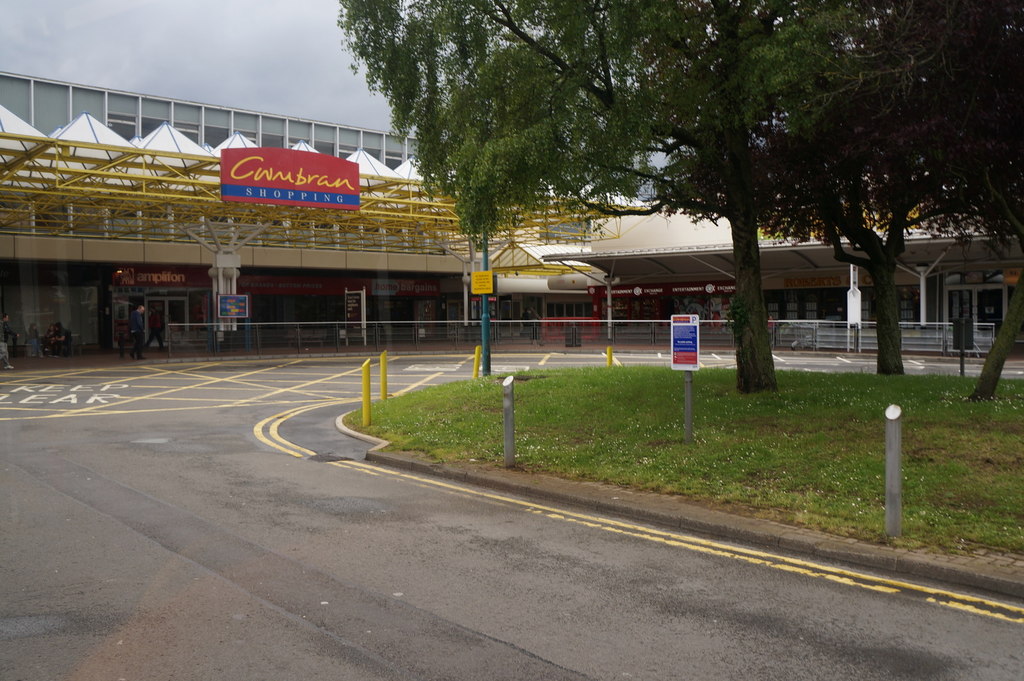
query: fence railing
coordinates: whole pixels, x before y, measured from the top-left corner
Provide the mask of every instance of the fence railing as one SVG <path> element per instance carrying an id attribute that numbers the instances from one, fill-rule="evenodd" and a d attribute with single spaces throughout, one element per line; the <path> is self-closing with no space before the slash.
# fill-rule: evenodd
<path id="1" fill-rule="evenodd" d="M 377 352 L 390 349 L 412 351 L 468 351 L 481 342 L 480 322 L 458 322 L 370 322 L 366 323 L 324 322 L 205 324 L 168 324 L 166 331 L 167 350 L 172 356 L 251 355 L 303 355 Z M 541 348 L 560 351 L 599 351 L 611 344 L 616 350 L 666 352 L 670 347 L 670 321 L 606 321 L 583 319 L 548 319 L 540 320 L 491 320 L 490 340 L 494 350 Z M 877 350 L 876 326 L 871 322 L 859 325 L 817 320 L 771 321 L 769 329 L 773 350 L 872 352 Z M 952 323 L 901 324 L 903 352 L 947 355 L 956 353 Z M 735 343 L 729 322 L 708 320 L 700 323 L 701 350 L 731 351 Z M 966 352 L 980 356 L 991 348 L 996 326 L 991 323 L 974 324 L 973 345 Z"/>

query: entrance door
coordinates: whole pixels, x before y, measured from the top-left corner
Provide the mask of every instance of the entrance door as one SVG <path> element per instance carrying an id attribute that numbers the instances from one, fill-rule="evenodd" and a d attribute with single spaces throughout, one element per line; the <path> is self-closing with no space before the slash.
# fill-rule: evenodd
<path id="1" fill-rule="evenodd" d="M 977 323 L 998 323 L 1002 321 L 1004 310 L 1004 289 L 1000 287 L 967 287 L 948 290 L 948 321 L 961 317 L 974 317 Z"/>
<path id="2" fill-rule="evenodd" d="M 158 312 L 163 318 L 164 330 L 164 342 L 170 341 L 169 324 L 187 324 L 188 320 L 188 313 L 187 298 L 183 297 L 157 296 L 150 296 L 146 298 L 147 328 L 147 340 L 149 335 L 148 326 L 148 316 Z M 184 327 L 179 327 L 178 332 L 180 333 Z"/>

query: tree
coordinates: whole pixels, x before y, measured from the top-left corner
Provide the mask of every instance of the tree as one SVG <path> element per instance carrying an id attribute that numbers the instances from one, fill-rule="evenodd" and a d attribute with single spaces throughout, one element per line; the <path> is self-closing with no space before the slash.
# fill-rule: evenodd
<path id="1" fill-rule="evenodd" d="M 737 358 L 737 388 L 743 392 L 774 391 L 776 384 L 761 282 L 757 224 L 762 200 L 755 183 L 756 149 L 763 127 L 778 117 L 778 103 L 785 90 L 801 86 L 812 65 L 810 51 L 803 48 L 828 0 L 692 0 L 677 2 L 658 0 L 425 0 L 411 4 L 400 0 L 341 0 L 341 24 L 351 50 L 366 67 L 370 84 L 388 98 L 399 130 L 416 130 L 420 165 L 427 183 L 454 197 L 467 230 L 489 232 L 509 223 L 544 196 L 574 197 L 583 206 L 621 214 L 614 197 L 647 197 L 646 207 L 625 212 L 681 211 L 698 217 L 729 220 L 736 266 L 736 292 L 731 306 Z"/>
<path id="2" fill-rule="evenodd" d="M 945 223 L 933 219 L 932 226 L 965 239 L 985 239 L 1004 244 L 1016 239 L 1024 248 L 1024 204 L 1019 200 L 1024 190 L 1024 139 L 1019 122 L 1024 118 L 1024 88 L 1018 71 L 1024 60 L 1024 8 L 1018 0 L 905 0 L 894 3 L 877 0 L 860 0 L 871 9 L 869 26 L 887 27 L 874 49 L 864 53 L 879 66 L 866 70 L 868 91 L 872 83 L 883 82 L 890 97 L 881 101 L 884 121 L 899 101 L 912 104 L 894 119 L 889 139 L 910 158 L 923 160 L 926 180 L 918 197 L 918 215 L 945 215 Z M 1024 294 L 1019 284 L 1013 293 L 1000 330 L 980 376 L 971 399 L 992 399 L 1003 367 L 1024 320 Z"/>
<path id="3" fill-rule="evenodd" d="M 1024 61 L 1024 8 L 1016 0 L 978 0 L 959 6 L 948 48 L 948 66 L 943 73 L 960 95 L 950 102 L 949 130 L 938 138 L 941 142 L 940 158 L 953 178 L 949 191 L 983 220 L 984 232 L 990 239 L 1005 243 L 1015 240 L 1024 248 L 1024 153 L 1024 132 L 1020 126 L 1024 116 L 1024 85 L 1020 77 L 1020 66 Z M 1013 291 L 1002 323 L 970 399 L 985 400 L 994 398 L 1003 367 L 1024 324 L 1024 283 L 1018 282 Z"/>
<path id="4" fill-rule="evenodd" d="M 910 232 L 967 233 L 979 225 L 960 200 L 948 193 L 949 174 L 936 159 L 935 137 L 949 125 L 949 99 L 960 95 L 945 76 L 951 40 L 962 4 L 945 0 L 859 0 L 850 3 L 850 15 L 836 25 L 832 41 L 818 45 L 832 49 L 822 53 L 814 88 L 800 94 L 804 99 L 787 102 L 786 129 L 773 131 L 764 149 L 767 191 L 775 195 L 763 219 L 770 234 L 799 240 L 818 239 L 832 246 L 836 260 L 865 268 L 870 275 L 875 294 L 878 347 L 876 370 L 880 375 L 904 373 L 896 272 Z"/>

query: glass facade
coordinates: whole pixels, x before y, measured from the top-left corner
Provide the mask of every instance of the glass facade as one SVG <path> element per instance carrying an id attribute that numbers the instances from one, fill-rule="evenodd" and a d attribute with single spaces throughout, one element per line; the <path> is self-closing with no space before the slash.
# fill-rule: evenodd
<path id="1" fill-rule="evenodd" d="M 289 147 L 300 141 L 307 142 L 323 153 L 345 157 L 361 148 L 393 169 L 415 155 L 415 139 L 379 131 L 216 106 L 59 82 L 0 72 L 0 104 L 48 136 L 83 112 L 88 112 L 128 140 L 138 136 L 144 137 L 166 121 L 197 143 L 215 147 L 236 130 L 258 144 L 275 147 Z"/>

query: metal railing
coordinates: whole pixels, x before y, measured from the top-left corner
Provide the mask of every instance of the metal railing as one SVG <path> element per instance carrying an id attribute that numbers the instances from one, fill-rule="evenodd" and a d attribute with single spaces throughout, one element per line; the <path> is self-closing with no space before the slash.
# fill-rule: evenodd
<path id="1" fill-rule="evenodd" d="M 395 350 L 431 352 L 468 351 L 480 343 L 480 322 L 389 322 L 344 323 L 340 322 L 234 323 L 235 328 L 214 324 L 168 324 L 165 334 L 169 355 L 183 357 L 228 355 L 255 356 L 349 354 Z M 609 344 L 621 351 L 660 352 L 669 351 L 671 327 L 669 320 L 645 321 L 607 321 L 583 319 L 548 319 L 540 320 L 491 320 L 491 348 L 501 351 L 548 349 L 552 351 L 603 351 Z M 849 325 L 844 322 L 809 320 L 771 321 L 769 329 L 773 349 L 800 351 L 873 352 L 878 349 L 875 323 Z M 912 353 L 955 354 L 952 323 L 907 324 L 901 324 L 903 352 Z M 701 349 L 728 351 L 735 346 L 729 322 L 708 320 L 700 323 Z M 973 346 L 966 352 L 981 356 L 991 348 L 996 326 L 991 323 L 974 324 Z"/>

